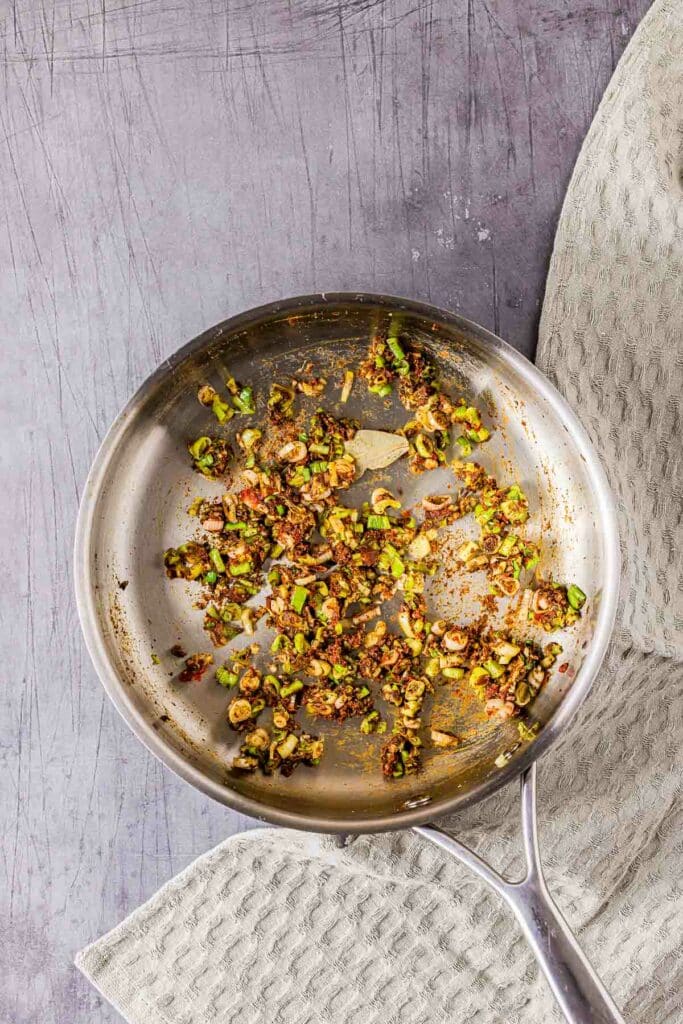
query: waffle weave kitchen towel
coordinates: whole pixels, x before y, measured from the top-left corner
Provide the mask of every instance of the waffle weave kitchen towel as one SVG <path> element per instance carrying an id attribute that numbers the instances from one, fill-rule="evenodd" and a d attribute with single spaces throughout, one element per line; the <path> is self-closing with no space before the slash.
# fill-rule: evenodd
<path id="1" fill-rule="evenodd" d="M 680 764 L 683 639 L 682 504 L 683 322 L 683 5 L 679 0 L 659 0 L 639 27 L 607 90 L 577 163 L 558 227 L 540 330 L 539 364 L 579 413 L 603 458 L 618 501 L 625 574 L 616 637 L 595 689 L 567 735 L 544 758 L 540 768 L 540 827 L 547 877 L 558 902 L 627 1018 L 645 1024 L 681 1021 L 683 915 L 679 887 L 683 829 Z M 191 865 L 119 926 L 77 956 L 77 965 L 131 1024 L 431 1024 L 466 1020 L 472 1024 L 510 1024 L 551 1021 L 558 1016 L 549 993 L 506 908 L 463 868 L 411 834 L 361 837 L 341 848 L 330 838 L 267 828 L 232 838 Z M 509 788 L 457 817 L 457 833 L 500 865 L 511 865 L 517 856 L 516 791 Z"/>

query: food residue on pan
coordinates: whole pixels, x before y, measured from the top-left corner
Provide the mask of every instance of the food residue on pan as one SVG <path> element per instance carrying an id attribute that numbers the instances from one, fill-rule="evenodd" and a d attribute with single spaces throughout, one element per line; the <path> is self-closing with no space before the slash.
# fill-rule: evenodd
<path id="1" fill-rule="evenodd" d="M 500 599 L 520 598 L 528 625 L 551 633 L 572 626 L 580 616 L 587 597 L 576 584 L 566 585 L 540 576 L 541 547 L 525 535 L 530 512 L 528 499 L 518 482 L 501 483 L 473 459 L 492 434 L 479 409 L 464 397 L 452 398 L 443 389 L 432 358 L 403 331 L 400 317 L 393 317 L 386 331 L 374 335 L 364 360 L 330 383 L 305 366 L 295 379 L 273 382 L 267 397 L 228 377 L 223 394 L 207 383 L 199 387 L 198 400 L 213 414 L 216 424 L 187 445 L 193 469 L 216 484 L 215 498 L 196 498 L 187 511 L 199 523 L 195 537 L 163 554 L 167 577 L 194 582 L 208 640 L 226 655 L 213 671 L 216 683 L 234 692 L 226 710 L 227 725 L 242 737 L 234 769 L 289 775 L 300 764 L 316 766 L 325 755 L 323 739 L 316 734 L 316 720 L 348 723 L 362 735 L 382 737 L 378 766 L 387 780 L 395 780 L 419 770 L 423 746 L 445 751 L 457 749 L 463 737 L 423 713 L 426 696 L 450 687 L 464 688 L 491 720 L 516 720 L 521 741 L 536 735 L 529 711 L 563 650 L 558 642 L 541 645 L 507 619 L 503 630 L 490 622 Z M 329 387 L 342 408 L 354 388 L 366 387 L 369 403 L 397 400 L 409 416 L 395 435 L 395 451 L 413 475 L 451 466 L 456 490 L 427 495 L 415 507 L 405 508 L 398 490 L 369 483 L 363 500 L 345 504 L 344 492 L 358 482 L 362 468 L 352 454 L 360 422 L 328 412 L 322 403 Z M 433 616 L 425 594 L 443 559 L 448 529 L 461 520 L 475 521 L 477 536 L 460 542 L 455 552 L 462 593 L 471 588 L 467 580 L 485 581 L 479 619 L 467 625 Z M 178 644 L 170 652 L 186 661 L 179 682 L 199 681 L 215 661 L 212 653 L 189 654 Z M 273 631 L 266 667 L 257 668 L 258 643 L 236 651 L 231 641 L 254 635 L 261 620 Z M 238 483 L 222 494 L 228 474 L 238 469 Z M 256 418 L 265 397 L 266 417 Z"/>

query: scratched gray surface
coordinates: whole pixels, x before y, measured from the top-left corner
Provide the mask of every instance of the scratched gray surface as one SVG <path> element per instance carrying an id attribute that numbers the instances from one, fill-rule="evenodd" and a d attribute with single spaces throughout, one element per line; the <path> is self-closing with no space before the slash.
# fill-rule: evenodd
<path id="1" fill-rule="evenodd" d="M 322 289 L 382 290 L 420 298 L 464 312 L 531 355 L 554 226 L 574 159 L 616 61 L 648 4 L 647 0 L 345 0 L 139 0 L 0 2 L 1 334 L 4 358 L 0 434 L 2 500 L 2 685 L 0 689 L 1 823 L 0 1021 L 104 1024 L 120 1019 L 70 966 L 75 950 L 109 928 L 200 853 L 251 822 L 212 804 L 159 766 L 128 732 L 104 697 L 81 643 L 72 594 L 71 545 L 79 493 L 97 444 L 120 406 L 158 362 L 185 340 L 235 311 L 278 297 Z"/>

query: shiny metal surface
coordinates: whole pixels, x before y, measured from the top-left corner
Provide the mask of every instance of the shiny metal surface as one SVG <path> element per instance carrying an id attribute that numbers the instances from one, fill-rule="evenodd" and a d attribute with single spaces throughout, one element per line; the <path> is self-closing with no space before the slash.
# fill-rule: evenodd
<path id="1" fill-rule="evenodd" d="M 522 831 L 526 864 L 525 877 L 514 883 L 494 870 L 484 860 L 454 837 L 432 825 L 415 827 L 415 831 L 462 862 L 504 898 L 514 913 L 564 1015 L 569 1024 L 624 1024 L 624 1019 L 573 935 L 547 888 L 543 874 L 538 843 L 536 813 L 536 767 L 534 762 L 521 776 Z"/>
<path id="2" fill-rule="evenodd" d="M 613 623 L 618 590 L 618 543 L 612 499 L 597 457 L 574 414 L 542 375 L 504 342 L 463 318 L 420 304 L 384 296 L 329 294 L 297 298 L 244 313 L 204 333 L 163 364 L 143 385 L 115 422 L 96 457 L 82 499 L 75 544 L 75 575 L 79 613 L 90 653 L 108 694 L 138 737 L 169 767 L 211 797 L 242 812 L 280 824 L 319 831 L 362 832 L 412 827 L 478 800 L 524 770 L 565 728 L 589 689 L 604 654 Z M 331 380 L 325 404 L 332 409 L 345 364 L 355 364 L 372 331 L 399 310 L 416 337 L 434 353 L 451 391 L 467 393 L 492 412 L 496 435 L 476 456 L 501 479 L 521 481 L 535 511 L 529 525 L 547 551 L 544 569 L 559 579 L 576 581 L 591 597 L 581 626 L 562 638 L 569 671 L 555 675 L 533 707 L 542 730 L 533 742 L 517 749 L 504 769 L 495 767 L 496 756 L 512 747 L 516 732 L 480 721 L 475 707 L 465 713 L 471 736 L 453 753 L 427 754 L 423 773 L 388 785 L 378 773 L 376 757 L 351 729 L 329 729 L 324 763 L 314 771 L 301 770 L 289 779 L 235 776 L 227 768 L 236 741 L 224 722 L 225 692 L 211 683 L 182 687 L 172 680 L 178 666 L 167 652 L 179 640 L 188 651 L 207 649 L 200 620 L 181 584 L 164 579 L 161 551 L 193 533 L 184 511 L 192 495 L 217 491 L 190 471 L 184 449 L 187 439 L 207 430 L 207 413 L 196 403 L 196 385 L 207 380 L 217 384 L 229 372 L 263 394 L 271 379 L 292 374 L 307 358 Z M 443 575 L 428 598 L 437 612 L 465 619 L 481 611 L 471 595 L 463 603 L 449 586 L 452 569 L 445 554 Z M 346 411 L 367 427 L 397 426 L 406 415 L 371 399 L 357 387 Z M 400 469 L 405 503 L 449 485 L 447 480 L 411 478 Z M 445 697 L 435 712 L 442 725 L 454 711 Z M 374 474 L 367 474 L 357 486 L 363 496 L 373 487 Z"/>

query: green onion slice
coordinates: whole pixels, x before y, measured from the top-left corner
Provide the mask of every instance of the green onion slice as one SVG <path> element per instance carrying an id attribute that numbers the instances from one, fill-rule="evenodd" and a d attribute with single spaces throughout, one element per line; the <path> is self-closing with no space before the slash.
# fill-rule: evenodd
<path id="1" fill-rule="evenodd" d="M 301 614 L 309 596 L 309 592 L 304 586 L 296 585 L 293 590 L 290 600 L 291 607 L 299 614 Z"/>

